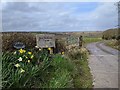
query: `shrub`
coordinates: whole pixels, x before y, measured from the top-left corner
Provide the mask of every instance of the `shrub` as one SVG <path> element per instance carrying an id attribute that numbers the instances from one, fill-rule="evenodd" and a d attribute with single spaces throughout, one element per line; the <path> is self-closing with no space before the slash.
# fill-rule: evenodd
<path id="1" fill-rule="evenodd" d="M 117 37 L 115 36 L 110 37 L 113 39 L 114 39 Z"/>
<path id="2" fill-rule="evenodd" d="M 120 40 L 120 36 L 119 34 L 116 38 L 116 40 Z"/>
<path id="3" fill-rule="evenodd" d="M 7 50 L 12 51 L 14 50 L 13 45 L 15 42 L 21 42 L 25 44 L 26 46 L 26 48 L 31 48 L 35 46 L 36 44 L 36 39 L 34 34 L 32 33 L 27 33 L 23 32 L 25 33 L 19 32 L 8 32 L 10 33 L 4 32 L 6 33 L 2 33 L 2 50 L 5 51 L 9 51 Z"/>
<path id="4" fill-rule="evenodd" d="M 77 49 L 79 48 L 73 48 L 75 49 L 71 49 L 68 53 L 68 57 L 69 57 L 74 60 L 78 59 L 82 59 L 84 56 L 84 54 L 88 54 L 85 52 L 87 52 L 85 48 Z"/>
<path id="5" fill-rule="evenodd" d="M 56 39 L 55 43 L 56 45 L 56 51 L 57 53 L 60 52 L 66 51 L 66 44 L 64 39 Z"/>

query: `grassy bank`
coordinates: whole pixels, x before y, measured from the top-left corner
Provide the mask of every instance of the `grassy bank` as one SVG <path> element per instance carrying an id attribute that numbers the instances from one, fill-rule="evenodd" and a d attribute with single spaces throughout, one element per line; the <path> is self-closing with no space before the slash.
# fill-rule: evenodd
<path id="1" fill-rule="evenodd" d="M 74 72 L 75 71 L 71 61 L 70 61 L 66 59 L 60 55 L 59 54 L 53 55 L 50 54 L 45 51 L 34 51 L 18 50 L 20 51 L 12 52 L 13 53 L 7 52 L 3 54 L 2 71 L 2 82 L 3 88 L 39 88 L 63 88 L 72 87 L 72 75 Z"/>
<path id="2" fill-rule="evenodd" d="M 79 88 L 92 88 L 92 76 L 90 72 L 90 69 L 88 65 L 88 59 L 87 61 L 88 57 L 88 53 L 86 49 L 85 48 L 79 49 L 76 48 L 75 50 L 69 51 L 69 54 L 68 55 L 75 65 L 76 67 L 77 72 L 76 73 L 74 79 L 73 77 L 74 87 Z"/>
<path id="3" fill-rule="evenodd" d="M 105 43 L 105 45 L 109 46 L 115 49 L 120 50 L 120 41 L 114 40 L 106 40 Z"/>
<path id="4" fill-rule="evenodd" d="M 34 50 L 34 49 L 29 51 L 25 50 L 20 50 L 13 52 L 5 52 L 2 57 L 2 87 L 5 88 L 91 88 L 92 86 L 92 80 L 89 68 L 88 66 L 87 55 L 86 51 L 78 49 L 70 51 L 69 55 L 66 54 L 67 52 L 64 54 L 66 55 L 56 54 L 50 54 L 46 51 L 42 50 Z"/>

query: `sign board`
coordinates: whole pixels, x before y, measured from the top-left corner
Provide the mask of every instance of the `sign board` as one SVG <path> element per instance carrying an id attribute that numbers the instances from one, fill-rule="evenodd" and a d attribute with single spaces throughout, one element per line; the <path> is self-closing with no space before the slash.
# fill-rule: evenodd
<path id="1" fill-rule="evenodd" d="M 55 35 L 53 34 L 37 34 L 36 36 L 37 46 L 41 48 L 55 47 Z"/>
<path id="2" fill-rule="evenodd" d="M 66 41 L 67 41 L 68 46 L 69 45 L 74 44 L 79 45 L 79 38 L 77 37 L 72 36 L 68 36 Z"/>

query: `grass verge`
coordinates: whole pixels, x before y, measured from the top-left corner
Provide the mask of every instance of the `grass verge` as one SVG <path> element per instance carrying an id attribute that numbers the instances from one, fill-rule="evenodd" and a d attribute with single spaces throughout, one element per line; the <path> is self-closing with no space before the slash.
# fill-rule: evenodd
<path id="1" fill-rule="evenodd" d="M 86 49 L 84 47 L 83 49 L 79 49 L 75 50 L 67 55 L 73 56 L 71 54 L 71 53 L 74 54 L 75 57 L 70 57 L 70 58 L 74 63 L 76 67 L 77 71 L 77 73 L 76 73 L 74 78 L 73 79 L 74 87 L 79 88 L 92 88 L 92 76 L 90 72 L 90 69 L 88 65 L 88 59 L 87 61 L 88 57 L 88 53 Z"/>
<path id="2" fill-rule="evenodd" d="M 114 40 L 107 40 L 106 42 L 105 40 L 105 45 L 109 46 L 120 51 L 120 43 L 119 45 L 120 41 Z"/>
<path id="3" fill-rule="evenodd" d="M 2 69 L 2 88 L 38 88 L 72 88 L 73 86 L 73 77 L 75 76 L 76 68 L 73 62 L 72 61 L 66 58 L 62 55 L 58 54 L 53 55 L 49 54 L 45 51 L 33 51 L 19 50 L 20 51 L 11 52 L 7 52 L 2 55 Z M 31 56 L 35 56 L 33 57 L 31 59 Z"/>
<path id="4" fill-rule="evenodd" d="M 82 48 L 84 49 L 76 49 L 69 52 L 68 55 L 53 54 L 53 55 L 47 53 L 47 51 L 41 50 L 40 51 L 34 50 L 29 51 L 25 50 L 20 50 L 13 52 L 7 52 L 2 55 L 2 87 L 5 88 L 46 88 L 92 88 L 92 77 L 90 73 L 90 70 L 88 66 L 87 56 L 87 52 L 86 49 Z"/>

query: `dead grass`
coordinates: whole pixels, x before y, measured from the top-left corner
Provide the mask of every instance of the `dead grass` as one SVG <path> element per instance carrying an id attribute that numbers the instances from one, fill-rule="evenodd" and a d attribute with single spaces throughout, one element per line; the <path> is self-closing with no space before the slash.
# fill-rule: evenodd
<path id="1" fill-rule="evenodd" d="M 120 50 L 120 40 L 107 40 L 105 43 L 106 45 L 118 50 Z"/>

